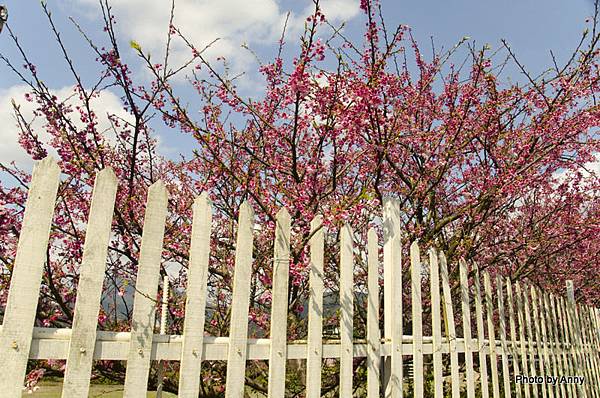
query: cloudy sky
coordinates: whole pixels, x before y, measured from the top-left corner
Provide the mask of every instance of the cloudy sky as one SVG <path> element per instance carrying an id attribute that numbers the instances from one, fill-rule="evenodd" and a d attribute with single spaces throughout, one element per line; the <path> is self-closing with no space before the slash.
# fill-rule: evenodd
<path id="1" fill-rule="evenodd" d="M 434 39 L 437 48 L 449 48 L 466 35 L 479 44 L 489 43 L 493 48 L 499 47 L 501 39 L 505 39 L 532 73 L 539 73 L 551 63 L 549 51 L 553 50 L 559 60 L 565 60 L 576 45 L 593 10 L 593 3 L 589 0 L 508 0 L 501 1 L 480 0 L 381 0 L 387 26 L 409 25 L 423 48 L 430 48 L 430 37 Z M 259 80 L 254 72 L 257 66 L 251 54 L 239 46 L 246 44 L 265 60 L 273 56 L 286 15 L 290 12 L 287 41 L 291 48 L 301 32 L 304 19 L 312 10 L 312 0 L 176 0 L 176 24 L 199 48 L 215 39 L 221 39 L 211 50 L 211 56 L 225 56 L 235 70 L 249 72 L 240 83 L 248 93 L 259 90 Z M 68 93 L 73 83 L 49 30 L 38 0 L 0 0 L 9 10 L 9 22 L 41 73 L 43 80 L 60 96 Z M 133 38 L 146 50 L 159 55 L 165 39 L 171 0 L 112 0 L 123 50 L 133 53 L 128 44 Z M 91 82 L 97 67 L 92 53 L 68 19 L 71 15 L 89 32 L 92 38 L 102 43 L 100 13 L 97 0 L 48 0 L 48 5 L 78 68 L 83 71 L 84 80 Z M 4 65 L 0 67 L 0 162 L 16 161 L 26 168 L 32 167 L 25 154 L 18 148 L 16 128 L 12 114 L 11 99 L 23 104 L 24 87 Z M 364 20 L 358 6 L 359 0 L 322 0 L 323 8 L 329 20 L 336 24 L 346 21 L 346 35 L 359 39 Z M 159 130 L 162 151 L 167 156 L 175 156 L 188 147 L 185 139 Z M 95 103 L 100 114 L 121 113 L 118 96 L 106 91 Z M 16 50 L 4 31 L 0 36 L 0 52 L 21 65 Z M 187 55 L 182 47 L 174 47 L 174 61 L 181 60 Z M 519 80 L 518 70 L 509 71 L 507 78 Z M 140 78 L 144 79 L 144 71 L 140 69 L 133 72 Z M 31 106 L 24 104 L 23 109 L 30 112 Z"/>

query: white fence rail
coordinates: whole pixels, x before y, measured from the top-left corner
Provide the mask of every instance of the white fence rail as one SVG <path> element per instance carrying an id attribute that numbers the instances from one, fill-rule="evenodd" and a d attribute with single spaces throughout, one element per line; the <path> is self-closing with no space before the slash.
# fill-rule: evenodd
<path id="1" fill-rule="evenodd" d="M 350 225 L 342 227 L 340 247 L 340 340 L 323 340 L 323 287 L 324 237 L 319 216 L 313 220 L 310 254 L 308 321 L 308 340 L 288 341 L 284 322 L 287 318 L 290 217 L 286 210 L 279 211 L 275 230 L 272 313 L 278 324 L 272 325 L 269 339 L 248 339 L 248 313 L 252 264 L 253 212 L 248 203 L 241 206 L 238 224 L 230 337 L 204 337 L 204 329 L 212 211 L 206 193 L 198 197 L 194 204 L 184 335 L 153 334 L 156 303 L 149 298 L 156 298 L 168 195 L 161 181 L 149 188 L 136 288 L 131 332 L 97 331 L 97 322 L 117 181 L 110 168 L 98 173 L 90 212 L 72 330 L 33 327 L 60 171 L 52 158 L 45 158 L 34 170 L 0 335 L 0 390 L 4 397 L 20 397 L 27 364 L 29 359 L 67 359 L 63 397 L 82 397 L 88 394 L 93 360 L 127 360 L 125 397 L 146 396 L 150 363 L 156 360 L 181 361 L 178 392 L 181 397 L 198 397 L 202 360 L 227 360 L 226 397 L 244 397 L 246 360 L 269 360 L 269 397 L 284 397 L 286 389 L 285 376 L 287 359 L 306 360 L 306 397 L 321 397 L 321 367 L 323 358 L 340 359 L 340 397 L 353 396 L 354 358 L 367 358 L 367 386 L 361 393 L 369 397 L 402 397 L 410 389 L 416 398 L 426 394 L 425 355 L 432 358 L 433 395 L 437 398 L 445 394 L 490 397 L 600 397 L 600 309 L 575 304 L 572 284 L 567 284 L 568 299 L 558 297 L 496 277 L 494 288 L 487 272 L 482 272 L 483 290 L 478 270 L 463 261 L 458 262 L 462 324 L 456 325 L 447 263 L 444 254 L 430 249 L 428 263 L 432 336 L 423 336 L 422 256 L 416 242 L 410 245 L 411 335 L 403 335 L 400 221 L 398 203 L 390 199 L 384 203 L 383 219 L 384 333 L 379 329 L 379 263 L 377 235 L 373 229 L 368 232 L 368 266 L 367 329 L 365 341 L 354 339 L 354 270 L 353 235 Z M 517 375 L 542 376 L 585 376 L 585 383 L 525 384 L 518 382 Z M 403 360 L 408 355 L 413 366 L 412 375 L 403 375 Z M 472 302 L 474 306 L 474 329 L 472 323 Z"/>

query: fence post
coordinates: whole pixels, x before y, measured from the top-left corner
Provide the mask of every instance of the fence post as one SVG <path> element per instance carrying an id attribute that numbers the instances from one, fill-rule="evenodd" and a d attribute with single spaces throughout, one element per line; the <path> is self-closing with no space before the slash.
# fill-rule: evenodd
<path id="1" fill-rule="evenodd" d="M 574 353 L 577 357 L 578 375 L 581 376 L 585 374 L 586 380 L 590 380 L 589 375 L 587 371 L 586 360 L 585 356 L 582 350 L 582 344 L 581 333 L 574 294 L 574 285 L 572 280 L 566 280 L 567 298 L 567 316 L 570 321 L 570 325 L 574 343 Z M 583 386 L 578 385 L 578 390 L 584 394 L 582 395 L 587 397 L 587 389 Z"/>
<path id="2" fill-rule="evenodd" d="M 290 232 L 291 222 L 289 212 L 284 207 L 277 213 L 276 220 L 275 242 L 273 266 L 270 330 L 269 336 L 271 343 L 269 361 L 268 386 L 268 398 L 279 397 L 283 398 L 285 394 L 285 380 L 287 357 L 287 328 L 288 306 L 288 290 L 290 251 Z"/>
<path id="3" fill-rule="evenodd" d="M 566 359 L 566 367 L 569 371 L 569 375 L 574 375 L 577 370 L 576 359 L 573 352 L 573 348 L 572 339 L 569 332 L 568 324 L 568 320 L 566 316 L 564 303 L 561 297 L 556 297 L 557 310 L 559 318 L 559 324 L 561 327 L 563 342 L 563 352 Z M 573 383 L 568 385 L 571 397 L 577 397 L 577 388 Z"/>
<path id="4" fill-rule="evenodd" d="M 322 341 L 323 296 L 324 284 L 324 277 L 323 273 L 324 257 L 324 234 L 321 216 L 316 216 L 311 222 L 311 232 L 312 236 L 309 243 L 310 249 L 310 260 L 309 283 L 310 292 L 308 310 L 307 361 L 306 392 L 306 398 L 321 398 Z"/>
<path id="5" fill-rule="evenodd" d="M 515 284 L 515 297 L 517 304 L 517 310 L 519 329 L 519 342 L 521 359 L 522 373 L 530 375 L 529 371 L 531 368 L 527 366 L 528 364 L 527 357 L 527 343 L 525 337 L 525 322 L 524 318 L 523 297 L 521 288 L 518 280 Z M 523 384 L 523 388 L 525 392 L 525 397 L 530 398 L 531 394 L 531 389 L 529 384 Z"/>
<path id="6" fill-rule="evenodd" d="M 386 358 L 383 375 L 383 389 L 385 398 L 398 398 L 403 396 L 403 366 L 402 347 L 403 325 L 402 315 L 403 311 L 402 285 L 401 236 L 400 207 L 398 200 L 391 198 L 384 199 L 383 220 L 384 250 L 384 334 L 386 341 L 391 341 L 391 353 L 390 358 Z"/>
<path id="7" fill-rule="evenodd" d="M 501 275 L 496 275 L 496 290 L 498 295 L 497 299 L 498 305 L 499 323 L 500 335 L 502 350 L 502 369 L 504 392 L 505 398 L 510 398 L 511 396 L 510 369 L 509 371 L 509 356 L 510 358 L 507 342 L 507 336 L 506 329 L 507 331 L 503 289 L 504 284 Z"/>
<path id="8" fill-rule="evenodd" d="M 249 203 L 245 202 L 240 205 L 235 258 L 233 285 L 233 291 L 231 316 L 229 336 L 229 344 L 227 360 L 226 387 L 226 397 L 237 398 L 243 398 L 245 391 L 245 371 L 247 356 L 248 322 L 250 290 L 252 266 L 253 238 L 254 212 Z"/>
<path id="9" fill-rule="evenodd" d="M 28 360 L 44 264 L 46 260 L 49 236 L 59 181 L 60 170 L 55 160 L 49 156 L 38 163 L 34 168 L 25 209 L 9 290 L 7 303 L 4 315 L 2 332 L 0 334 L 0 366 L 2 373 L 0 380 L 0 390 L 6 398 L 20 398 Z"/>
<path id="10" fill-rule="evenodd" d="M 433 358 L 434 380 L 434 398 L 443 398 L 443 371 L 442 367 L 443 363 L 442 350 L 441 320 L 439 271 L 439 265 L 437 253 L 434 248 L 429 250 L 430 268 L 430 289 L 431 299 L 433 346 Z"/>
<path id="11" fill-rule="evenodd" d="M 535 335 L 535 350 L 537 354 L 538 362 L 539 364 L 540 376 L 545 377 L 546 373 L 546 367 L 544 361 L 541 332 L 539 316 L 539 312 L 538 303 L 537 293 L 533 286 L 530 287 L 531 304 L 533 319 L 533 323 Z M 546 383 L 542 383 L 541 387 L 542 391 L 542 395 L 544 398 L 548 396 L 547 385 Z"/>
<path id="12" fill-rule="evenodd" d="M 596 373 L 598 374 L 598 378 L 600 381 L 600 320 L 598 317 L 600 310 L 595 307 L 590 307 L 589 310 L 590 321 L 591 325 L 590 332 L 593 337 L 593 345 L 592 350 L 594 357 L 596 360 Z M 597 386 L 598 392 L 598 396 L 600 396 L 600 385 Z"/>
<path id="13" fill-rule="evenodd" d="M 542 326 L 542 334 L 544 341 L 544 355 L 548 366 L 547 370 L 549 374 L 555 375 L 559 375 L 555 359 L 554 350 L 554 341 L 552 329 L 552 322 L 550 316 L 550 311 L 547 300 L 547 294 L 542 291 L 540 294 L 540 310 Z M 554 386 L 550 386 L 549 389 L 552 398 L 556 393 L 556 396 L 560 396 L 559 385 Z"/>
<path id="14" fill-rule="evenodd" d="M 586 367 L 587 373 L 589 377 L 590 382 L 586 382 L 591 396 L 596 397 L 596 386 L 590 381 L 599 380 L 599 379 L 595 373 L 595 365 L 594 358 L 590 349 L 589 328 L 587 324 L 586 310 L 585 305 L 581 304 L 578 309 L 577 315 L 581 332 L 582 348 L 583 354 L 586 359 Z"/>
<path id="15" fill-rule="evenodd" d="M 532 322 L 531 313 L 531 309 L 526 285 L 523 289 L 522 294 L 524 306 L 524 312 L 526 323 L 527 337 L 528 345 L 528 349 L 530 361 L 529 368 L 531 376 L 537 376 L 536 357 L 536 349 L 534 346 L 534 332 Z M 539 390 L 538 385 L 534 383 L 532 386 L 534 396 L 539 398 Z"/>
<path id="16" fill-rule="evenodd" d="M 193 206 L 192 234 L 189 252 L 188 281 L 186 296 L 184 325 L 183 330 L 183 339 L 180 368 L 178 397 L 183 398 L 197 398 L 199 393 L 200 385 L 199 379 L 203 349 L 207 287 L 211 236 L 212 216 L 212 206 L 207 193 L 203 192 L 200 196 L 195 199 Z"/>
<path id="17" fill-rule="evenodd" d="M 563 349 L 557 326 L 558 323 L 556 315 L 556 311 L 552 294 L 545 294 L 544 296 L 546 312 L 549 320 L 549 328 L 552 344 L 551 350 L 553 358 L 553 370 L 555 375 L 562 375 L 566 374 L 566 364 L 563 360 L 567 357 L 563 357 Z M 559 386 L 556 386 L 556 390 L 557 396 L 563 397 L 567 397 L 567 391 L 563 383 Z"/>
<path id="18" fill-rule="evenodd" d="M 379 326 L 379 256 L 377 243 L 377 232 L 371 227 L 368 232 L 368 274 L 367 321 L 367 398 L 376 398 L 380 396 L 380 376 L 381 354 L 380 350 L 381 342 L 381 336 Z"/>
<path id="19" fill-rule="evenodd" d="M 463 333 L 465 349 L 466 374 L 467 394 L 468 398 L 475 398 L 474 378 L 473 357 L 472 349 L 471 324 L 469 288 L 467 262 L 463 259 L 459 259 L 460 287 L 462 307 L 463 329 Z"/>
<path id="20" fill-rule="evenodd" d="M 453 307 L 452 301 L 451 290 L 449 283 L 449 276 L 446 257 L 443 252 L 440 252 L 440 271 L 442 282 L 443 295 L 446 332 L 446 337 L 449 347 L 451 371 L 451 384 L 452 398 L 460 398 L 460 387 L 459 370 L 457 344 L 457 340 Z"/>
<path id="21" fill-rule="evenodd" d="M 513 297 L 511 279 L 507 277 L 506 285 L 507 297 L 507 301 L 509 317 L 509 322 L 511 341 L 511 349 L 513 361 L 513 372 L 515 377 L 520 374 L 519 365 L 519 354 L 515 317 L 515 307 Z M 521 384 L 516 384 L 516 392 L 517 398 L 522 398 L 522 391 Z"/>
<path id="22" fill-rule="evenodd" d="M 89 389 L 98 322 L 98 316 L 106 267 L 108 247 L 113 217 L 114 205 L 117 189 L 117 179 L 112 169 L 108 168 L 99 172 L 96 177 L 87 226 L 75 306 L 71 336 L 70 340 L 63 386 L 62 397 L 66 398 L 70 397 L 77 398 L 88 395 Z"/>
<path id="23" fill-rule="evenodd" d="M 142 240 L 135 287 L 136 289 L 131 330 L 131 338 L 128 356 L 124 392 L 124 398 L 146 397 L 155 321 L 156 300 L 158 289 L 160 264 L 161 260 L 168 198 L 167 190 L 163 182 L 159 180 L 148 189 L 148 197 L 142 235 Z"/>
<path id="24" fill-rule="evenodd" d="M 491 281 L 488 272 L 483 271 L 483 275 L 485 295 L 486 313 L 490 351 L 490 359 L 492 379 L 493 394 L 494 398 L 499 398 L 500 395 L 499 390 L 498 363 L 496 348 L 496 337 L 493 319 L 494 315 L 494 308 L 492 294 Z"/>
<path id="25" fill-rule="evenodd" d="M 588 310 L 590 321 L 590 333 L 592 337 L 592 345 L 591 349 L 593 354 L 596 361 L 596 372 L 598 375 L 598 380 L 600 380 L 600 339 L 598 333 L 599 332 L 598 327 L 596 323 L 595 317 L 597 308 L 591 306 Z M 597 386 L 598 391 L 597 391 L 600 398 L 600 385 Z"/>
<path id="26" fill-rule="evenodd" d="M 161 305 L 160 333 L 163 336 L 166 332 L 168 309 L 169 276 L 164 274 L 163 281 L 163 287 Z M 162 398 L 163 383 L 164 367 L 164 361 L 160 360 L 158 365 L 157 374 L 157 385 L 156 398 Z"/>
<path id="27" fill-rule="evenodd" d="M 479 363 L 479 367 L 481 390 L 482 398 L 489 398 L 489 383 L 488 379 L 487 356 L 485 352 L 485 330 L 483 317 L 482 294 L 479 269 L 476 265 L 474 268 L 475 274 L 474 278 L 475 298 L 475 307 L 477 327 L 477 335 Z M 491 343 L 491 338 L 489 338 L 490 343 L 488 347 Z M 490 335 L 488 329 L 488 338 Z"/>
<path id="28" fill-rule="evenodd" d="M 340 280 L 339 284 L 340 296 L 340 373 L 340 380 L 339 393 L 341 397 L 348 397 L 352 396 L 353 377 L 353 301 L 354 287 L 353 278 L 354 274 L 353 269 L 354 264 L 353 245 L 353 233 L 351 228 L 346 223 L 342 228 L 340 246 Z"/>
<path id="29" fill-rule="evenodd" d="M 540 319 L 541 333 L 543 354 L 545 365 L 545 369 L 546 375 L 553 375 L 551 368 L 549 346 L 548 341 L 547 326 L 547 322 L 545 318 L 546 313 L 544 309 L 543 292 L 539 291 L 535 289 L 536 294 L 538 295 L 539 315 Z M 548 387 L 548 391 L 550 398 L 554 398 L 554 393 L 553 386 L 549 385 Z"/>
<path id="30" fill-rule="evenodd" d="M 582 319 L 582 329 L 584 332 L 586 348 L 586 355 L 589 359 L 590 370 L 589 372 L 593 380 L 600 380 L 600 371 L 597 360 L 597 354 L 595 351 L 595 341 L 592 333 L 593 329 L 589 316 L 589 306 L 583 305 L 580 312 Z M 600 386 L 589 383 L 593 393 L 597 398 L 600 391 Z"/>
<path id="31" fill-rule="evenodd" d="M 420 252 L 418 244 L 415 240 L 410 247 L 411 272 L 412 320 L 413 358 L 414 397 L 417 398 L 423 397 L 424 392 L 423 379 L 424 368 L 423 359 L 423 341 L 422 318 L 422 286 L 421 265 Z"/>

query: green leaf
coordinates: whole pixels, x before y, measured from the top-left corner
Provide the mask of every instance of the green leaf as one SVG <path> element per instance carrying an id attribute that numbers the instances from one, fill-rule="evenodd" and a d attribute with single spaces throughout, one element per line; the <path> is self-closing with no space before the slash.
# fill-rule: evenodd
<path id="1" fill-rule="evenodd" d="M 138 51 L 141 51 L 141 46 L 135 40 L 131 40 L 130 43 L 131 48 L 132 48 Z"/>

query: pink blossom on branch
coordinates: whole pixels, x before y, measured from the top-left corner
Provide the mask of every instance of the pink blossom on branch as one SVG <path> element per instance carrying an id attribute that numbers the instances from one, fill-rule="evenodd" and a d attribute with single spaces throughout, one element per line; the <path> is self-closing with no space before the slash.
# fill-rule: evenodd
<path id="1" fill-rule="evenodd" d="M 565 279 L 574 279 L 579 300 L 599 304 L 599 175 L 582 170 L 600 151 L 598 132 L 600 110 L 593 100 L 598 90 L 598 36 L 585 38 L 580 55 L 542 80 L 532 79 L 527 85 L 504 82 L 496 72 L 503 62 L 483 48 L 474 52 L 471 61 L 461 68 L 452 64 L 454 50 L 425 59 L 407 26 L 388 32 L 381 20 L 377 1 L 360 1 L 366 23 L 362 43 L 353 43 L 334 32 L 318 6 L 307 21 L 295 57 L 289 63 L 280 55 L 258 68 L 265 81 L 263 92 L 251 99 L 242 97 L 232 80 L 181 34 L 176 25 L 168 25 L 168 36 L 189 45 L 194 74 L 189 80 L 195 96 L 187 107 L 172 80 L 179 68 L 169 64 L 169 58 L 154 63 L 137 45 L 131 45 L 153 78 L 149 83 L 137 81 L 121 55 L 109 7 L 103 6 L 107 44 L 92 47 L 103 70 L 93 87 L 109 87 L 118 94 L 129 118 L 110 117 L 112 132 L 101 131 L 90 101 L 99 93 L 87 87 L 73 70 L 74 100 L 68 104 L 53 96 L 37 76 L 44 71 L 25 60 L 32 87 L 27 99 L 33 102 L 49 139 L 42 141 L 21 116 L 19 142 L 35 160 L 50 151 L 57 153 L 63 173 L 38 315 L 39 325 L 62 327 L 71 324 L 91 192 L 97 171 L 112 166 L 120 181 L 111 238 L 100 324 L 104 329 L 127 330 L 131 312 L 130 294 L 135 283 L 147 188 L 161 178 L 170 192 L 162 271 L 170 271 L 174 294 L 169 305 L 173 333 L 182 332 L 193 198 L 207 190 L 215 209 L 211 247 L 207 332 L 213 335 L 227 334 L 238 211 L 241 203 L 247 199 L 256 211 L 256 223 L 250 320 L 256 336 L 267 334 L 270 321 L 273 237 L 277 212 L 285 206 L 293 217 L 289 296 L 290 336 L 302 339 L 306 332 L 305 310 L 308 287 L 308 245 L 312 217 L 322 214 L 326 231 L 326 288 L 334 295 L 337 288 L 339 226 L 346 222 L 354 227 L 357 247 L 363 251 L 367 226 L 379 227 L 383 197 L 392 196 L 400 199 L 405 236 L 404 248 L 417 239 L 423 250 L 434 245 L 444 251 L 454 272 L 458 257 L 466 257 L 491 273 L 536 284 L 551 292 L 562 293 Z M 0 185 L 1 275 L 0 304 L 4 306 L 30 176 L 13 166 L 3 164 L 2 173 L 13 183 Z M 192 137 L 196 144 L 192 158 L 166 159 L 157 152 L 157 129 Z M 364 265 L 357 255 L 357 287 L 364 283 Z M 504 48 L 510 62 L 521 65 L 508 46 Z M 206 371 L 218 375 L 220 364 Z"/>

